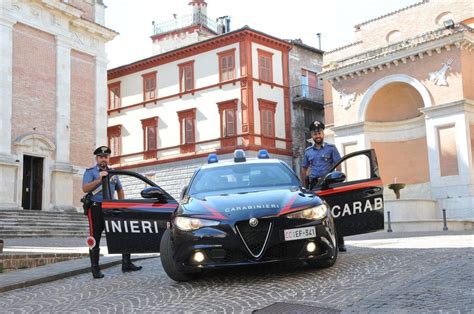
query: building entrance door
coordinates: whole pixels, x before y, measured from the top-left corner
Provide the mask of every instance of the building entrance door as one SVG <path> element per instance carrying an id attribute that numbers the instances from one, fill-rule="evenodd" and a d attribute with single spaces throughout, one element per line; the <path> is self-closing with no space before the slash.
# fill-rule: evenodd
<path id="1" fill-rule="evenodd" d="M 23 176 L 22 199 L 22 206 L 24 209 L 35 210 L 41 210 L 42 206 L 42 197 L 43 175 L 43 162 L 44 158 L 29 156 L 24 154 L 23 165 Z"/>

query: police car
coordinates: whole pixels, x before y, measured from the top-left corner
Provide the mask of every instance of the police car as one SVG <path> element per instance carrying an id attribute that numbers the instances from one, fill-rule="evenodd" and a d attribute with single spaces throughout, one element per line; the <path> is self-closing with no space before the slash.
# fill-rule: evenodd
<path id="1" fill-rule="evenodd" d="M 179 203 L 148 179 L 136 173 L 127 171 L 111 171 L 103 183 L 104 196 L 103 209 L 108 248 L 110 253 L 160 252 L 162 265 L 168 276 L 176 281 L 188 281 L 199 275 L 205 270 L 226 267 L 299 260 L 315 267 L 330 267 L 337 261 L 337 235 L 351 235 L 383 229 L 383 209 L 382 186 L 379 175 L 374 150 L 367 150 L 347 155 L 323 178 L 315 190 L 311 191 L 303 188 L 297 176 L 287 164 L 277 159 L 272 159 L 265 150 L 260 151 L 257 158 L 247 158 L 243 150 L 236 150 L 232 160 L 219 160 L 215 154 L 209 155 L 208 163 L 196 170 L 188 186 L 183 189 Z M 143 181 L 148 187 L 141 191 L 142 199 L 113 200 L 106 184 L 112 175 L 127 175 Z M 347 182 L 345 174 L 334 169 L 348 158 L 361 155 L 367 157 L 370 173 L 368 178 Z"/>

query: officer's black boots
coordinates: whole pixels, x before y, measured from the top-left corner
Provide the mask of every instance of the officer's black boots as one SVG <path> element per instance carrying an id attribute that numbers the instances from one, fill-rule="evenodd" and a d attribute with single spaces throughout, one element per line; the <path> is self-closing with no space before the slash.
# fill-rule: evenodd
<path id="1" fill-rule="evenodd" d="M 101 271 L 99 265 L 100 248 L 96 248 L 94 249 L 89 250 L 89 252 L 91 263 L 91 271 L 94 279 L 95 278 L 103 278 L 104 276 Z"/>
<path id="2" fill-rule="evenodd" d="M 129 254 L 123 254 L 122 257 L 122 272 L 126 272 L 137 271 L 142 269 L 142 266 L 138 266 L 134 265 L 131 261 L 131 255 Z"/>
<path id="3" fill-rule="evenodd" d="M 347 250 L 345 246 L 343 237 L 339 237 L 341 238 L 338 238 L 338 247 L 340 252 L 346 252 Z"/>

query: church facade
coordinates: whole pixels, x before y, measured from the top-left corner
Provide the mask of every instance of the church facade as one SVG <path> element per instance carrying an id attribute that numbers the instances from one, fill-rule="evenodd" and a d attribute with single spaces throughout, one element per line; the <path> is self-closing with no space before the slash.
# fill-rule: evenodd
<path id="1" fill-rule="evenodd" d="M 82 172 L 93 163 L 92 152 L 96 145 L 106 142 L 106 97 L 107 93 L 105 44 L 118 34 L 104 26 L 104 5 L 101 0 L 33 1 L 7 0 L 0 2 L 0 178 L 0 209 L 73 210 L 80 205 Z"/>

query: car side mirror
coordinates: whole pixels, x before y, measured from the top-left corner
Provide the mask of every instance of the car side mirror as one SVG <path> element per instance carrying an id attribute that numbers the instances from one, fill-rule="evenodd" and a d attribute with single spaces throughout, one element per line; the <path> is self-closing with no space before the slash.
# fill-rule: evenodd
<path id="1" fill-rule="evenodd" d="M 142 197 L 148 199 L 152 199 L 154 198 L 160 200 L 166 200 L 166 196 L 164 192 L 161 188 L 157 187 L 148 187 L 143 190 L 140 193 Z"/>
<path id="2" fill-rule="evenodd" d="M 180 200 L 182 200 L 184 198 L 186 190 L 187 190 L 188 186 L 184 186 L 182 190 L 181 191 L 180 196 Z"/>
<path id="3" fill-rule="evenodd" d="M 322 187 L 326 188 L 331 184 L 338 183 L 342 182 L 346 180 L 346 175 L 343 173 L 338 171 L 334 171 L 329 173 L 324 177 L 324 178 L 321 184 Z"/>

